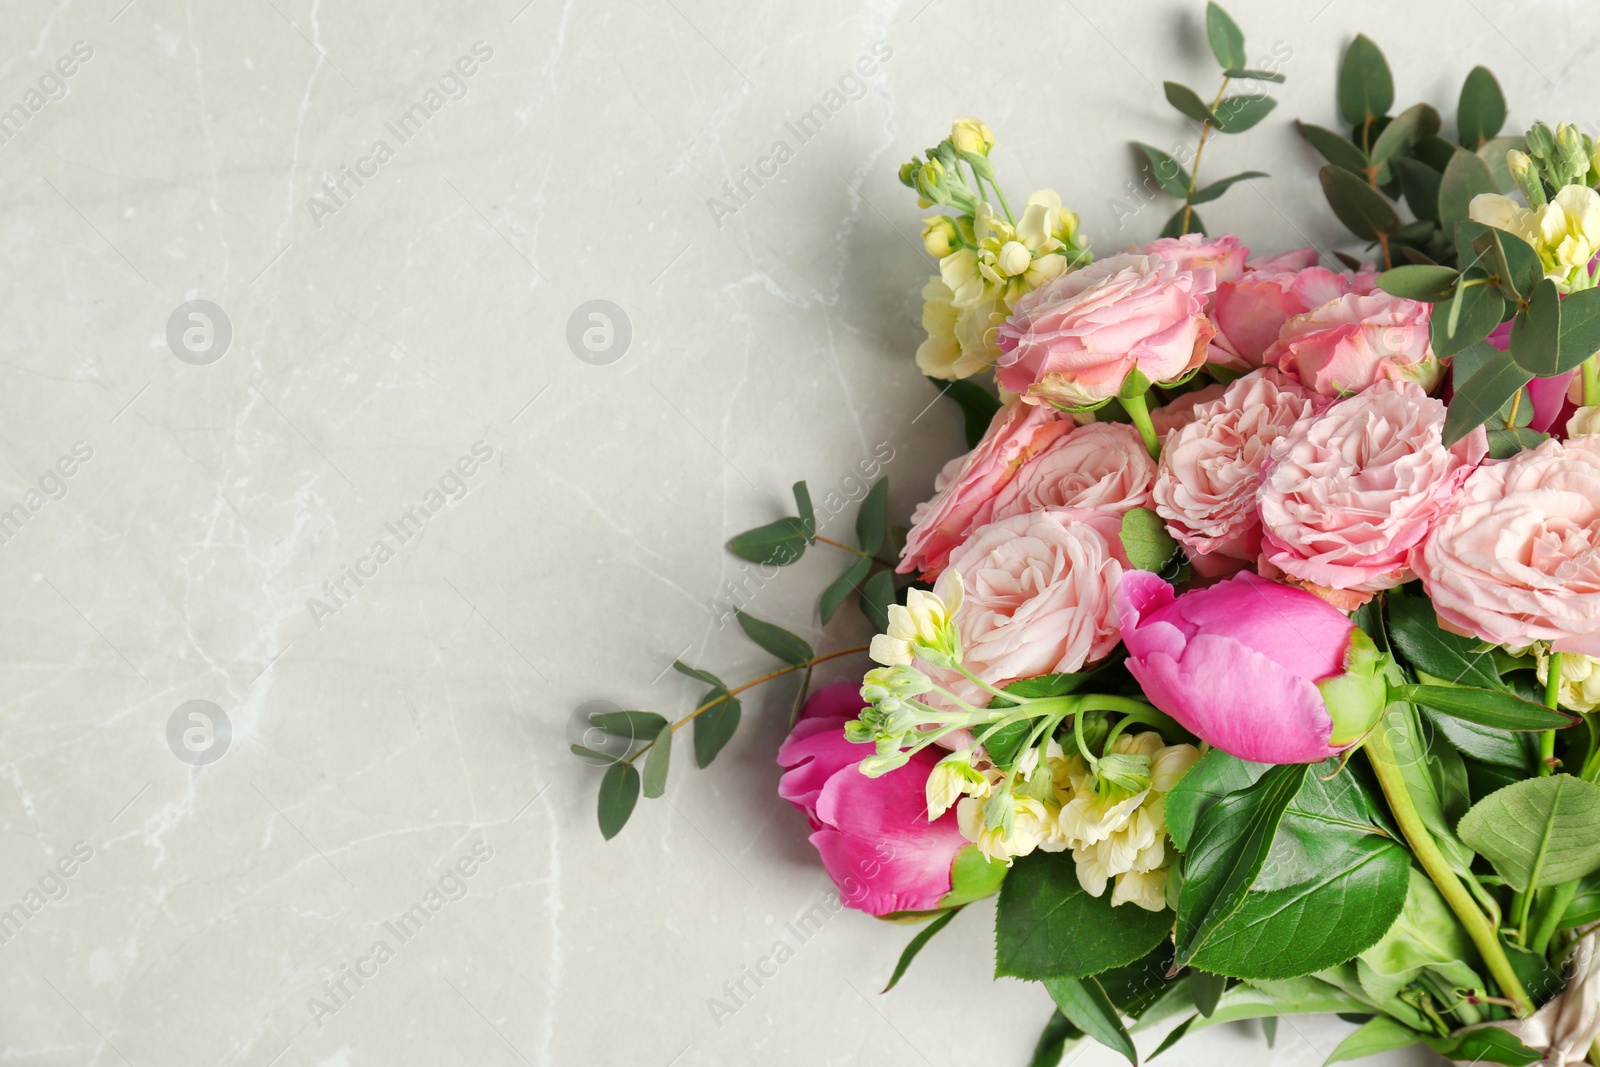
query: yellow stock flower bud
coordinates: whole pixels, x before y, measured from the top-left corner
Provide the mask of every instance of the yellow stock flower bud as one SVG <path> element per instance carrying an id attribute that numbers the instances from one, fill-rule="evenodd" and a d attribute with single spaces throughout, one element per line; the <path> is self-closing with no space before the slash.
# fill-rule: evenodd
<path id="1" fill-rule="evenodd" d="M 940 259 L 951 254 L 954 247 L 959 241 L 958 231 L 954 220 L 947 215 L 935 215 L 924 219 L 922 237 L 925 249 L 930 255 Z"/>
<path id="2" fill-rule="evenodd" d="M 951 141 L 959 153 L 987 156 L 995 142 L 992 130 L 983 122 L 975 118 L 968 117 L 957 120 L 952 126 Z"/>

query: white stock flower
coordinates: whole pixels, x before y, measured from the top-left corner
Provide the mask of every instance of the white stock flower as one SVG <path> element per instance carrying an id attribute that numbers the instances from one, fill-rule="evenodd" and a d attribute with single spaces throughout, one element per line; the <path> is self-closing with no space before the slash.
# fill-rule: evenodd
<path id="1" fill-rule="evenodd" d="M 1547 276 L 1563 287 L 1585 288 L 1588 284 L 1588 265 L 1600 251 L 1600 193 L 1586 186 L 1568 185 L 1559 190 L 1549 203 L 1539 209 L 1525 208 L 1509 197 L 1496 193 L 1479 194 L 1470 202 L 1469 215 L 1472 220 L 1510 232 L 1530 244 L 1539 254 Z"/>

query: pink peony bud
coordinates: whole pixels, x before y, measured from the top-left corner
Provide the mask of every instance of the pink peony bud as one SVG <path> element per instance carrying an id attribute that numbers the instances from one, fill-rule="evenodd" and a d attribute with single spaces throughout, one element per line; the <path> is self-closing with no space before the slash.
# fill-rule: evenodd
<path id="1" fill-rule="evenodd" d="M 1004 864 L 985 862 L 961 833 L 954 809 L 929 821 L 925 784 L 944 750 L 918 752 L 906 765 L 871 779 L 859 771 L 860 760 L 873 754 L 872 746 L 847 742 L 843 727 L 863 707 L 858 684 L 840 682 L 815 691 L 779 752 L 778 763 L 786 769 L 779 782 L 779 794 L 808 817 L 814 832 L 809 836 L 845 905 L 878 916 L 931 910 L 963 903 L 995 892 L 1005 872 Z"/>
<path id="2" fill-rule="evenodd" d="M 1153 704 L 1211 745 L 1245 760 L 1280 764 L 1320 762 L 1355 743 L 1376 722 L 1386 702 L 1386 687 L 1373 643 L 1339 611 L 1310 593 L 1270 582 L 1248 572 L 1177 598 L 1171 586 L 1152 573 L 1132 570 L 1123 576 L 1119 597 L 1120 626 L 1129 655 L 1126 665 Z"/>

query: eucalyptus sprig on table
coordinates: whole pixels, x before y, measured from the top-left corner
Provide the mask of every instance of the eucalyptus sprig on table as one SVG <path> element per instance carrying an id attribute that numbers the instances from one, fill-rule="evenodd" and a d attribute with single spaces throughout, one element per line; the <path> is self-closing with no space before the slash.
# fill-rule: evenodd
<path id="1" fill-rule="evenodd" d="M 1223 70 L 1222 82 L 1209 106 L 1196 91 L 1181 83 L 1170 81 L 1163 83 L 1166 100 L 1181 113 L 1201 126 L 1191 168 L 1186 169 L 1171 155 L 1151 145 L 1134 141 L 1146 158 L 1161 189 L 1184 203 L 1167 221 L 1161 237 L 1204 232 L 1204 226 L 1194 206 L 1218 199 L 1233 185 L 1244 180 L 1269 176 L 1264 171 L 1244 171 L 1199 187 L 1199 167 L 1210 133 L 1239 134 L 1257 125 L 1276 105 L 1276 100 L 1263 93 L 1242 93 L 1226 96 L 1231 81 L 1242 80 L 1282 83 L 1286 77 L 1280 72 L 1249 68 L 1243 33 L 1233 19 L 1215 1 L 1207 4 L 1206 29 L 1212 53 Z"/>

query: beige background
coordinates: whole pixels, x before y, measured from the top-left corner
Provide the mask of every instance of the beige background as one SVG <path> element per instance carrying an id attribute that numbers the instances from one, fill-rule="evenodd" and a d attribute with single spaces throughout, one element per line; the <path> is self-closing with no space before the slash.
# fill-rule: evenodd
<path id="1" fill-rule="evenodd" d="M 744 729 L 710 772 L 695 772 L 684 746 L 665 801 L 644 802 L 620 840 L 603 845 L 593 819 L 597 775 L 566 752 L 569 713 L 591 697 L 681 715 L 695 690 L 665 668 L 675 655 L 741 680 L 767 662 L 717 623 L 709 606 L 746 573 L 718 547 L 728 534 L 778 515 L 795 478 L 848 494 L 856 461 L 888 444 L 893 510 L 902 520 L 959 441 L 958 421 L 913 369 L 919 287 L 930 270 L 896 166 L 971 112 L 1000 134 L 995 160 L 1015 198 L 1049 185 L 1076 207 L 1100 252 L 1154 235 L 1170 208 L 1163 202 L 1115 224 L 1136 138 L 1171 147 L 1190 135 L 1160 97 L 1163 77 L 1215 86 L 1192 3 L 1093 4 L 1068 0 L 751 3 L 699 0 L 312 3 L 307 0 L 11 0 L 3 7 L 0 107 L 27 115 L 1 147 L 0 512 L 22 505 L 0 546 L 0 910 L 22 903 L 28 920 L 0 949 L 0 1060 L 17 1065 L 765 1064 L 1023 1064 L 1050 1006 L 1039 988 L 989 980 L 991 907 L 975 906 L 939 938 L 893 995 L 876 995 L 909 933 L 848 912 L 833 916 L 735 1016 L 714 1023 L 707 1004 L 827 889 L 797 816 L 773 796 L 787 691 L 779 684 L 748 702 Z M 1340 242 L 1290 118 L 1333 124 L 1333 71 L 1344 42 L 1364 28 L 1390 52 L 1401 102 L 1452 103 L 1470 65 L 1490 63 L 1513 101 L 1513 123 L 1569 117 L 1596 133 L 1598 14 L 1583 2 L 1233 2 L 1253 54 L 1288 53 L 1281 107 L 1260 129 L 1207 151 L 1206 174 L 1270 170 L 1204 212 L 1263 251 Z M 821 549 L 771 582 L 753 581 L 752 609 L 835 649 L 864 636 L 852 608 L 824 635 L 815 627 L 814 597 L 845 561 Z M 223 708 L 233 733 L 223 758 L 197 769 L 168 748 L 168 720 L 192 699 Z M 232 324 L 230 347 L 206 366 L 175 359 L 167 320 L 188 299 L 213 301 Z M 610 365 L 581 362 L 565 341 L 569 315 L 593 298 L 621 307 L 633 338 Z M 880 41 L 892 54 L 804 145 L 785 131 Z M 1189 1042 L 1184 1063 L 1267 1063 L 1255 1026 L 1245 1023 Z M 1319 1064 L 1348 1026 L 1302 1020 L 1282 1027 L 1275 1064 Z M 719 220 L 706 203 L 785 138 L 794 151 L 772 179 Z M 386 925 L 441 885 L 450 900 L 403 944 Z M 307 1004 L 348 965 L 372 974 L 328 1015 Z M 404 543 L 386 527 L 443 483 L 438 507 Z M 309 200 L 346 166 L 369 174 L 314 210 Z M 349 566 L 372 575 L 336 605 L 323 590 Z M 419 101 L 428 118 L 402 142 L 386 127 Z M 471 77 L 439 82 L 480 41 Z M 1120 1062 L 1097 1048 L 1077 1062 Z"/>

